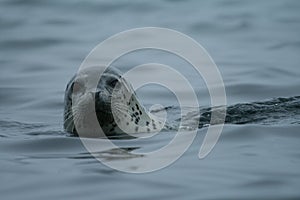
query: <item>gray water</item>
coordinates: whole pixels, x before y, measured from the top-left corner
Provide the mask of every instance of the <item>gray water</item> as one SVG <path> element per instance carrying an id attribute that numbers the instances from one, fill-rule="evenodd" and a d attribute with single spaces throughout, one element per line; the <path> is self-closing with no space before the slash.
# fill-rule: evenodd
<path id="1" fill-rule="evenodd" d="M 300 2 L 288 0 L 264 1 L 236 1 L 232 0 L 202 1 L 73 1 L 1 0 L 0 5 L 0 64 L 1 68 L 0 81 L 0 189 L 1 199 L 163 199 L 299 199 L 300 171 L 299 137 L 300 119 L 299 114 L 300 54 Z M 112 35 L 127 29 L 147 26 L 155 26 L 169 28 L 185 33 L 203 45 L 217 64 L 224 80 L 228 102 L 232 118 L 236 114 L 245 121 L 228 121 L 217 144 L 211 153 L 204 160 L 199 160 L 197 155 L 207 128 L 199 128 L 197 136 L 192 145 L 179 160 L 164 169 L 148 174 L 127 174 L 113 170 L 100 163 L 89 154 L 77 137 L 72 137 L 63 131 L 63 99 L 65 86 L 90 50 L 100 42 Z M 209 108 L 209 97 L 204 83 L 187 64 L 174 56 L 155 51 L 143 51 L 123 57 L 115 63 L 116 67 L 125 72 L 135 65 L 149 62 L 165 63 L 178 68 L 184 67 L 183 73 L 193 85 L 197 93 L 202 108 Z M 137 93 L 146 107 L 150 107 L 154 103 L 160 103 L 165 106 L 172 106 L 171 112 L 178 113 L 177 105 L 173 95 L 161 88 L 151 86 L 140 89 Z M 134 140 L 115 141 L 128 147 L 137 147 L 141 150 L 154 150 L 168 143 L 174 136 L 175 132 L 169 131 L 141 143 Z M 105 156 L 118 157 L 113 152 Z"/>

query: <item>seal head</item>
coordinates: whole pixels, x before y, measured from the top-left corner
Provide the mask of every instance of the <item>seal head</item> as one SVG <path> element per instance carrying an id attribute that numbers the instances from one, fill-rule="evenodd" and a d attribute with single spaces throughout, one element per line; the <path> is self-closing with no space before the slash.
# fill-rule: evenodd
<path id="1" fill-rule="evenodd" d="M 64 128 L 67 132 L 84 137 L 101 137 L 105 136 L 112 137 L 123 135 L 132 135 L 139 132 L 157 132 L 162 128 L 164 123 L 155 116 L 147 112 L 145 108 L 141 105 L 131 85 L 123 78 L 118 70 L 111 67 L 103 71 L 103 68 L 99 67 L 90 67 L 84 69 L 74 76 L 72 78 L 67 85 L 65 93 L 64 122 Z M 102 130 L 99 132 L 99 124 Z M 92 117 L 96 114 L 96 118 Z M 99 76 L 101 73 L 101 79 Z"/>

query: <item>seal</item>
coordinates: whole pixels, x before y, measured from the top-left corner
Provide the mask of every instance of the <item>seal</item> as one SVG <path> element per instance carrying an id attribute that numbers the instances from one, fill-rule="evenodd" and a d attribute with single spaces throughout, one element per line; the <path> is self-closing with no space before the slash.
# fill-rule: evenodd
<path id="1" fill-rule="evenodd" d="M 133 136 L 137 133 L 147 133 L 160 131 L 164 127 L 164 122 L 154 115 L 146 111 L 145 107 L 139 101 L 135 92 L 130 84 L 122 77 L 121 72 L 114 68 L 110 67 L 103 71 L 103 67 L 88 67 L 73 76 L 67 85 L 65 92 L 64 105 L 64 127 L 65 131 L 80 137 L 111 137 L 128 135 Z M 99 130 L 99 124 L 102 130 Z M 96 114 L 96 118 L 92 117 Z"/>

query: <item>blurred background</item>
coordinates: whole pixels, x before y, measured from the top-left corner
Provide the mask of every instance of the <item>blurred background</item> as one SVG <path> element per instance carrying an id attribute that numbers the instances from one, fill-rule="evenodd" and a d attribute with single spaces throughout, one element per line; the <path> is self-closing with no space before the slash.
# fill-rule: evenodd
<path id="1" fill-rule="evenodd" d="M 300 2 L 296 0 L 251 1 L 229 0 L 193 1 L 168 0 L 150 1 L 127 1 L 123 0 L 109 1 L 54 0 L 50 1 L 28 0 L 0 0 L 0 175 L 0 191 L 3 199 L 61 198 L 118 199 L 151 199 L 155 198 L 180 199 L 299 199 L 300 195 L 298 188 L 300 183 L 299 176 L 300 159 L 299 148 L 299 119 L 286 123 L 267 125 L 226 125 L 219 142 L 213 152 L 203 160 L 198 160 L 197 154 L 206 129 L 200 129 L 196 140 L 182 158 L 169 167 L 154 173 L 138 175 L 126 174 L 109 169 L 90 156 L 82 146 L 78 138 L 69 137 L 63 130 L 63 102 L 65 86 L 85 57 L 98 43 L 119 32 L 134 28 L 152 26 L 174 29 L 190 36 L 205 48 L 218 66 L 225 83 L 228 105 L 284 97 L 293 97 L 299 95 L 300 78 L 300 33 Z M 197 92 L 201 106 L 209 106 L 209 97 L 203 80 L 197 76 L 189 65 L 175 56 L 157 51 L 142 51 L 121 58 L 113 64 L 124 72 L 136 65 L 151 62 L 164 63 L 182 70 Z M 176 104 L 170 94 L 155 87 L 146 87 L 138 93 L 146 106 L 161 102 L 166 106 Z M 129 145 L 137 145 L 142 149 L 153 149 L 166 143 L 175 135 L 168 132 L 141 144 L 129 141 Z"/>

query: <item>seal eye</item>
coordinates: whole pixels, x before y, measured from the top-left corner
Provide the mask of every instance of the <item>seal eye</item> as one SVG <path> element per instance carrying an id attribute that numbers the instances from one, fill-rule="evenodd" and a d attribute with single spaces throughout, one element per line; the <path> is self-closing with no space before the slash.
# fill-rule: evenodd
<path id="1" fill-rule="evenodd" d="M 113 89 L 115 87 L 118 82 L 118 79 L 112 79 L 109 83 L 109 84 Z"/>
<path id="2" fill-rule="evenodd" d="M 73 85 L 73 91 L 74 93 L 78 93 L 78 92 L 82 91 L 83 87 L 83 85 L 82 84 L 78 82 L 74 82 Z"/>

